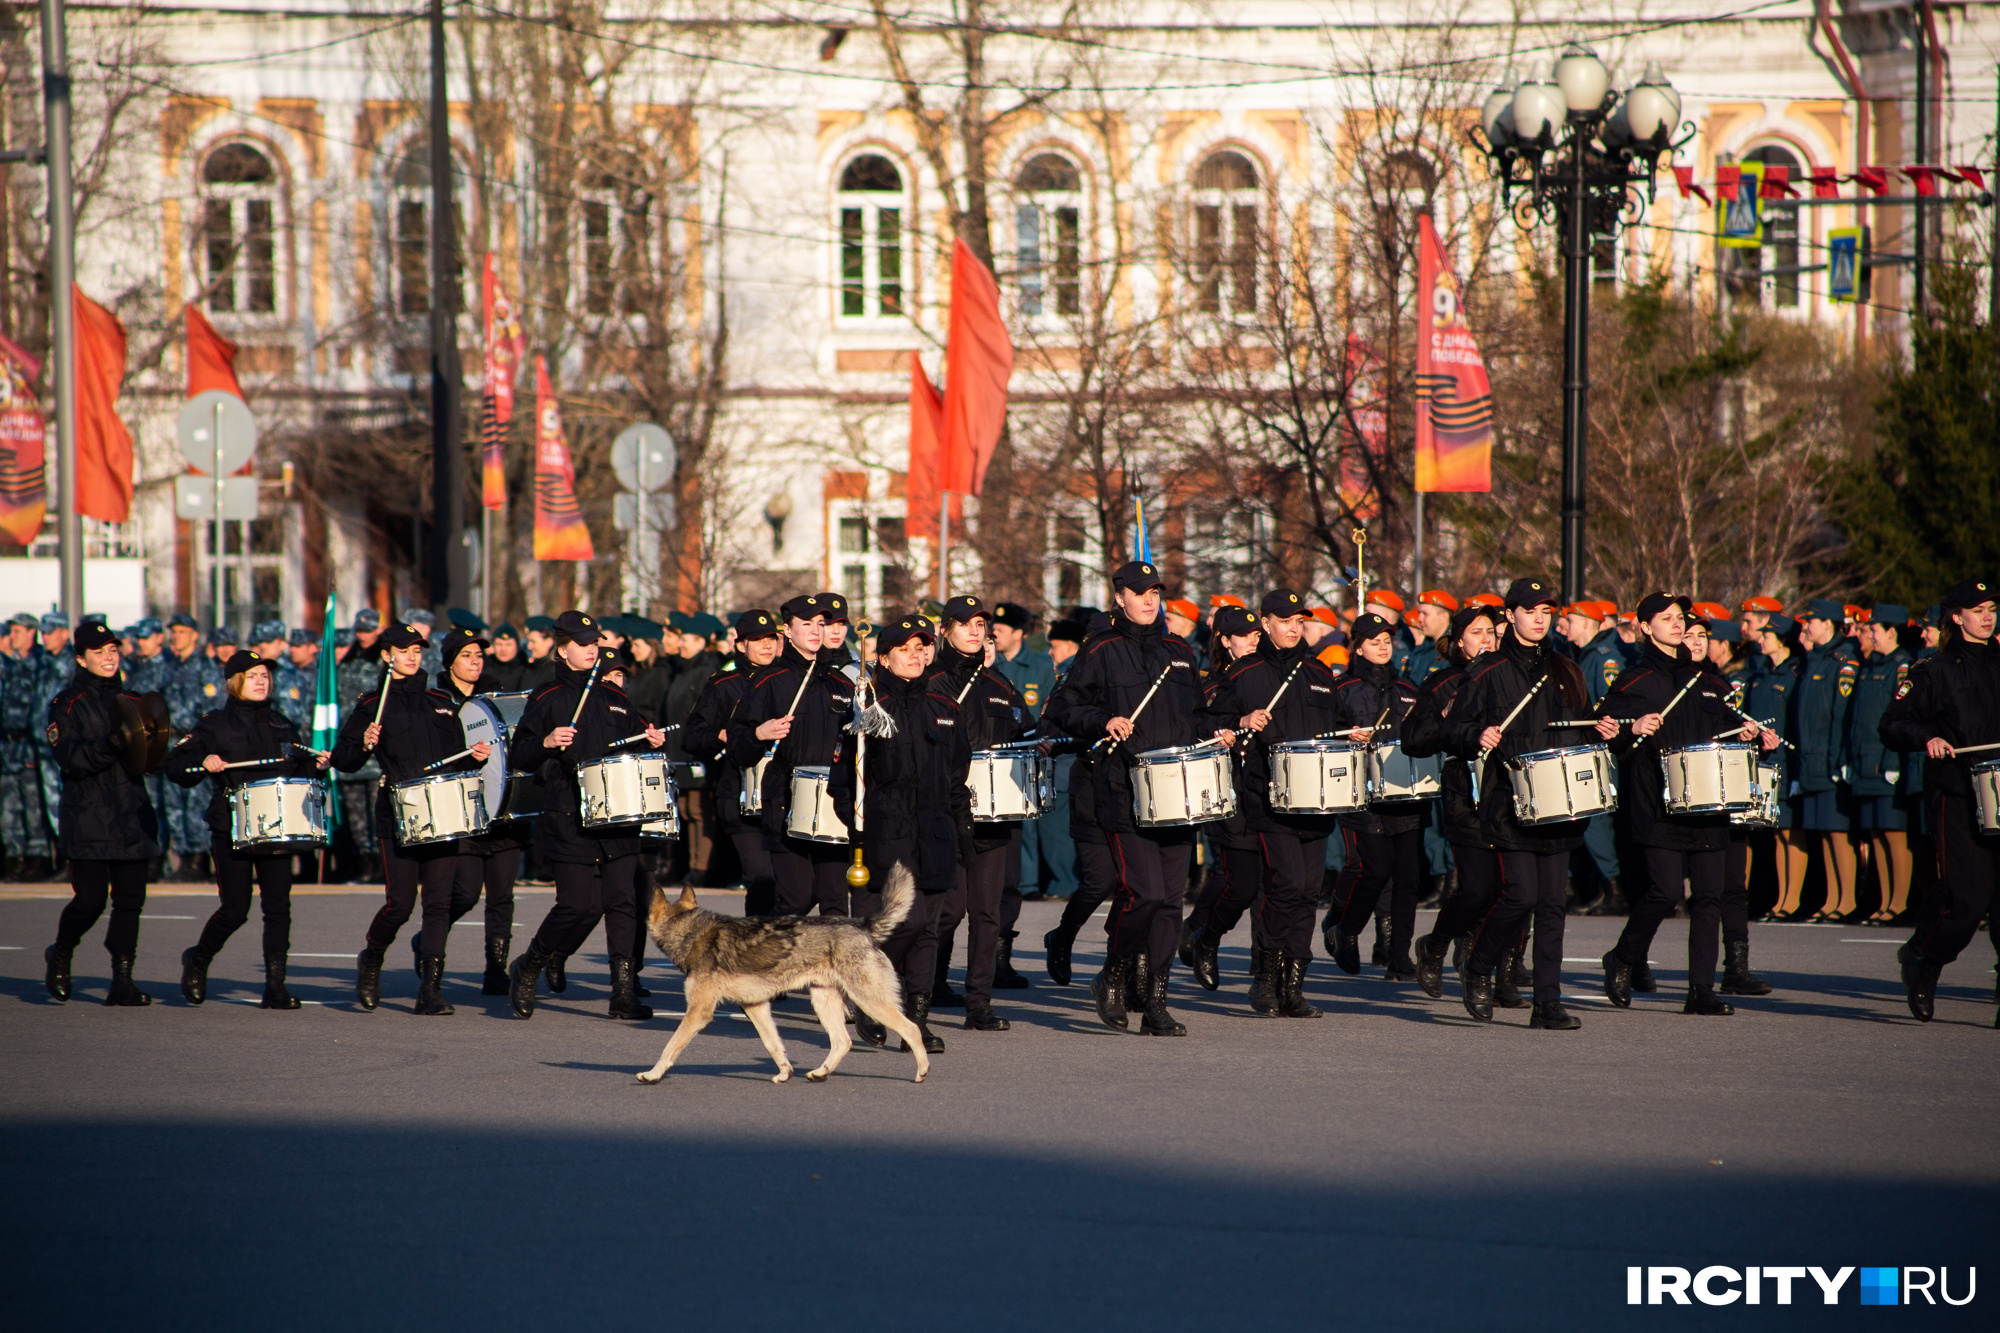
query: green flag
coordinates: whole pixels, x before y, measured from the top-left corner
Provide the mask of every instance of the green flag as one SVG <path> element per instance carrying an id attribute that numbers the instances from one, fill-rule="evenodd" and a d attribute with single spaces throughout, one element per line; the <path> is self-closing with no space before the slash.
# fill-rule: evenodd
<path id="1" fill-rule="evenodd" d="M 313 749 L 324 752 L 332 751 L 340 727 L 340 706 L 338 697 L 336 636 L 338 620 L 336 595 L 330 591 L 325 604 L 320 652 L 318 656 L 310 740 Z M 337 784 L 329 783 L 329 818 L 337 825 L 341 817 Z"/>

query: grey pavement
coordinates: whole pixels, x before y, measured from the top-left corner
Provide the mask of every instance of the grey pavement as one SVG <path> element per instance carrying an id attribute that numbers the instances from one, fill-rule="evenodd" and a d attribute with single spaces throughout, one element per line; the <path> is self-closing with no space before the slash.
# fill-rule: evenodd
<path id="1" fill-rule="evenodd" d="M 1596 964 L 1620 922 L 1571 918 L 1564 980 L 1582 1031 L 1534 1033 L 1517 1010 L 1482 1028 L 1464 1017 L 1450 976 L 1445 1000 L 1315 961 L 1308 995 L 1329 1012 L 1319 1021 L 1258 1020 L 1243 1003 L 1244 933 L 1228 941 L 1223 991 L 1201 994 L 1177 971 L 1174 1006 L 1191 1030 L 1181 1041 L 1112 1033 L 1095 1022 L 1083 983 L 1097 966 L 1098 926 L 1086 930 L 1071 988 L 1047 984 L 1039 942 L 1059 905 L 1028 905 L 1017 960 L 1036 987 L 998 996 L 1010 1033 L 965 1033 L 945 1014 L 931 1079 L 914 1086 L 909 1055 L 859 1047 L 829 1085 L 770 1084 L 771 1066 L 740 1012 L 723 1013 L 659 1087 L 636 1083 L 672 1030 L 680 984 L 655 958 L 645 974 L 662 1015 L 641 1026 L 607 1021 L 601 941 L 571 962 L 572 988 L 524 1023 L 478 992 L 478 912 L 454 934 L 449 1019 L 412 1016 L 415 979 L 399 940 L 376 1013 L 351 1005 L 352 953 L 377 899 L 359 892 L 306 893 L 296 902 L 292 985 L 311 1004 L 297 1013 L 261 1012 L 257 915 L 215 963 L 211 1003 L 186 1007 L 174 981 L 213 899 L 177 886 L 150 899 L 138 973 L 157 1001 L 145 1010 L 104 1009 L 102 925 L 77 953 L 78 999 L 47 1002 L 39 973 L 61 899 L 0 896 L 0 1155 L 15 1201 L 0 1228 L 0 1307 L 10 1328 L 306 1329 L 1325 1329 L 1846 1328 L 1862 1322 L 1852 1280 L 1832 1309 L 1807 1279 L 1790 1307 L 1626 1306 L 1627 1265 L 1920 1265 L 1985 1266 L 1971 1307 L 1905 1310 L 1898 1326 L 1992 1328 L 2000 1281 L 2000 1045 L 1987 934 L 1946 973 L 1936 1022 L 1920 1027 L 1903 1010 L 1891 933 L 1854 927 L 1754 926 L 1754 964 L 1780 990 L 1721 1020 L 1681 1015 L 1685 921 L 1668 921 L 1652 951 L 1663 989 L 1621 1013 L 1603 1003 Z M 826 1045 L 806 1004 L 780 1005 L 780 1029 L 802 1070 Z M 524 893 L 523 942 L 551 898 Z"/>

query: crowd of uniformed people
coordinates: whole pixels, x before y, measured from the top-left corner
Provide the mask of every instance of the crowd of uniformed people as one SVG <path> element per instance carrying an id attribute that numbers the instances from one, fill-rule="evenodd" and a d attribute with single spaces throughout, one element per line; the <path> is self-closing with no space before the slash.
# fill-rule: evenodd
<path id="1" fill-rule="evenodd" d="M 313 748 L 319 635 L 268 620 L 247 637 L 179 615 L 111 631 L 99 617 L 14 616 L 0 645 L 0 835 L 15 881 L 67 871 L 75 893 L 47 955 L 49 992 L 68 999 L 74 948 L 109 905 L 110 1005 L 150 1003 L 131 977 L 147 883 L 213 880 L 219 905 L 181 961 L 183 997 L 203 1003 L 210 964 L 261 894 L 266 1008 L 297 1008 L 286 987 L 291 885 L 299 878 L 385 885 L 355 961 L 357 1003 L 375 1009 L 387 951 L 410 920 L 419 1014 L 450 1014 L 443 973 L 450 927 L 484 899 L 484 988 L 525 1019 L 601 922 L 615 1018 L 645 1019 L 643 908 L 657 882 L 743 886 L 749 915 L 866 915 L 895 863 L 913 870 L 919 906 L 885 944 L 927 1047 L 942 1051 L 932 1009 L 963 1008 L 968 1030 L 1005 1031 L 994 993 L 1031 985 L 1012 958 L 1023 899 L 1063 899 L 1061 919 L 1043 939 L 1048 980 L 1066 987 L 1082 928 L 1104 906 L 1104 962 L 1090 989 L 1102 1022 L 1159 1036 L 1186 1031 L 1167 1005 L 1176 960 L 1206 990 L 1222 987 L 1221 940 L 1249 915 L 1248 1006 L 1263 1017 L 1317 1018 L 1303 991 L 1315 944 L 1348 976 L 1369 967 L 1441 997 L 1448 959 L 1472 1017 L 1528 1007 L 1533 1028 L 1579 1027 L 1560 999 L 1564 918 L 1577 912 L 1626 918 L 1601 966 L 1612 1005 L 1658 988 L 1646 957 L 1667 920 L 1688 918 L 1686 1013 L 1730 1015 L 1729 997 L 1772 992 L 1749 966 L 1750 901 L 1768 906 L 1759 919 L 1909 927 L 1899 958 L 1912 1013 L 1930 1019 L 1938 976 L 1987 921 L 2000 841 L 2000 780 L 1972 756 L 1989 744 L 2000 771 L 2000 679 L 1989 585 L 1965 580 L 1930 609 L 1752 598 L 1735 608 L 1674 595 L 1565 604 L 1536 577 L 1469 597 L 1375 590 L 1353 611 L 1311 605 L 1291 589 L 1197 605 L 1167 598 L 1160 570 L 1137 560 L 1113 573 L 1111 608 L 1071 607 L 1045 627 L 1025 606 L 960 595 L 871 626 L 826 591 L 734 615 L 530 617 L 520 631 L 463 613 L 361 611 L 337 636 L 338 737 Z M 391 793 L 419 779 L 480 771 L 494 742 L 468 739 L 463 705 L 483 695 L 520 701 L 501 734 L 508 769 L 539 781 L 542 804 L 455 837 L 407 838 Z M 659 757 L 676 780 L 678 837 L 591 815 L 585 777 L 619 752 Z M 231 798 L 245 783 L 278 778 L 332 786 L 337 817 L 314 843 L 246 843 Z M 1706 805 L 1662 777 L 1679 760 L 1720 749 L 1754 778 L 1758 800 Z M 163 759 L 134 772 L 132 698 L 160 694 L 175 744 Z M 515 957 L 514 887 L 552 882 L 555 905 Z M 1302 774 L 1324 785 L 1349 771 L 1368 772 L 1370 799 L 1298 796 Z M 1026 772 L 1025 806 L 982 808 L 980 785 Z M 1567 784 L 1564 811 L 1539 811 L 1538 773 Z M 966 939 L 963 992 L 948 977 L 960 926 Z M 1399 787 L 1400 763 L 1430 784 Z"/>

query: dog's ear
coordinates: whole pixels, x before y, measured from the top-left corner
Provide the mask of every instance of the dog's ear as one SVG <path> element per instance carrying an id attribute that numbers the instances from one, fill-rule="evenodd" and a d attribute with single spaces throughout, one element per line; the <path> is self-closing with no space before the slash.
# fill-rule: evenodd
<path id="1" fill-rule="evenodd" d="M 684 910 L 694 910 L 698 909 L 698 903 L 693 885 L 689 884 L 684 886 L 678 905 Z"/>

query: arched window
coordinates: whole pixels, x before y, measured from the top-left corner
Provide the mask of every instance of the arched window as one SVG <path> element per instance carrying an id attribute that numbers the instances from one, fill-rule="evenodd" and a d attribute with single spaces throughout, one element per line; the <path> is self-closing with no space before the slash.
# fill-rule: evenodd
<path id="1" fill-rule="evenodd" d="M 580 283 L 586 312 L 592 315 L 643 314 L 653 303 L 656 267 L 652 248 L 654 229 L 652 194 L 634 170 L 621 175 L 603 174 L 582 193 L 581 211 Z"/>
<path id="2" fill-rule="evenodd" d="M 1257 170 L 1250 160 L 1239 152 L 1224 150 L 1212 153 L 1196 167 L 1193 177 L 1193 273 L 1197 307 L 1205 312 L 1238 315 L 1254 312 L 1257 299 L 1257 273 L 1261 199 Z"/>
<path id="3" fill-rule="evenodd" d="M 392 307 L 401 316 L 427 315 L 432 307 L 429 265 L 431 188 L 428 141 L 413 141 L 392 172 L 392 213 L 393 280 Z"/>
<path id="4" fill-rule="evenodd" d="M 217 148 L 203 161 L 201 172 L 203 202 L 200 236 L 205 303 L 216 312 L 273 313 L 277 307 L 277 173 L 269 157 L 251 145 L 233 141 Z"/>
<path id="5" fill-rule="evenodd" d="M 1056 315 L 1080 314 L 1080 252 L 1081 184 L 1079 168 L 1067 158 L 1049 152 L 1029 157 L 1016 174 L 1016 259 L 1021 312 L 1026 315 L 1041 315 L 1051 294 Z"/>
<path id="6" fill-rule="evenodd" d="M 1763 248 L 1726 248 L 1729 289 L 1739 299 L 1760 303 L 1767 289 L 1773 306 L 1796 307 L 1800 304 L 1800 287 L 1797 272 L 1776 275 L 1767 288 L 1761 274 L 1768 269 L 1796 268 L 1799 263 L 1799 209 L 1761 208 Z M 1741 160 L 1787 168 L 1793 182 L 1799 179 L 1802 167 L 1797 155 L 1785 146 L 1767 145 L 1748 151 Z"/>
<path id="7" fill-rule="evenodd" d="M 1377 236 L 1385 274 L 1400 275 L 1413 268 L 1419 214 L 1433 210 L 1439 175 L 1430 161 L 1421 153 L 1407 148 L 1390 152 L 1383 160 L 1374 185 Z"/>
<path id="8" fill-rule="evenodd" d="M 879 154 L 864 154 L 849 161 L 839 177 L 837 202 L 840 255 L 840 313 L 843 318 L 865 318 L 901 315 L 904 311 L 903 270 L 904 229 L 902 223 L 904 188 L 901 172 L 891 160 Z"/>

